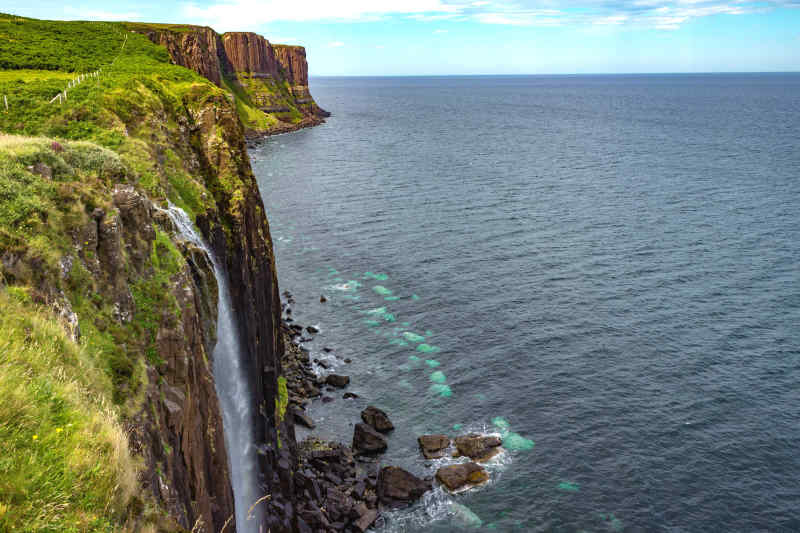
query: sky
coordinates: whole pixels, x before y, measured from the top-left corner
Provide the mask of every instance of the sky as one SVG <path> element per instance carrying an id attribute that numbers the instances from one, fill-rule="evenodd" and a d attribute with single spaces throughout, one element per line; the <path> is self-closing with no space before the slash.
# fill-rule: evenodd
<path id="1" fill-rule="evenodd" d="M 136 0 L 65 2 L 59 0 L 3 0 L 0 11 L 44 19 L 92 20 L 123 20 L 208 25 L 219 31 L 256 31 L 272 42 L 306 46 L 310 75 L 442 75 L 732 72 L 800 71 L 800 0 L 294 0 L 195 0 L 183 2 Z"/>

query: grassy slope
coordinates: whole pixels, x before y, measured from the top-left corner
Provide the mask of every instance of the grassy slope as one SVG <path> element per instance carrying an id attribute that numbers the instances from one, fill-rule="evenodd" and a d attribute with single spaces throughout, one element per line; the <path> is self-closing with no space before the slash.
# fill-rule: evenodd
<path id="1" fill-rule="evenodd" d="M 110 210 L 110 187 L 119 182 L 133 183 L 156 199 L 168 198 L 194 215 L 213 208 L 213 187 L 236 188 L 240 182 L 222 172 L 211 185 L 184 167 L 188 156 L 172 141 L 182 134 L 181 118 L 225 96 L 219 88 L 189 70 L 171 65 L 165 50 L 118 24 L 40 21 L 0 15 L 0 94 L 8 97 L 10 111 L 0 110 L 0 131 L 17 135 L 0 135 L 0 256 L 8 252 L 22 259 L 12 276 L 0 274 L 0 447 L 0 531 L 76 531 L 155 530 L 159 512 L 146 513 L 147 504 L 132 496 L 131 486 L 137 467 L 124 445 L 126 439 L 119 428 L 120 420 L 137 409 L 145 378 L 144 360 L 159 358 L 152 348 L 159 312 L 176 307 L 165 286 L 184 260 L 167 236 L 159 232 L 151 254 L 152 272 L 131 286 L 138 312 L 131 323 L 122 325 L 113 320 L 111 304 L 100 295 L 89 271 L 78 260 L 66 280 L 60 276 L 59 261 L 69 253 L 75 254 L 74 236 L 86 225 L 95 206 Z M 66 338 L 51 310 L 37 306 L 31 296 L 44 280 L 66 294 L 79 318 L 82 337 L 78 344 Z M 100 69 L 104 74 L 69 91 L 68 101 L 62 105 L 46 103 L 76 74 Z M 28 171 L 35 163 L 45 163 L 55 171 L 52 181 Z"/>

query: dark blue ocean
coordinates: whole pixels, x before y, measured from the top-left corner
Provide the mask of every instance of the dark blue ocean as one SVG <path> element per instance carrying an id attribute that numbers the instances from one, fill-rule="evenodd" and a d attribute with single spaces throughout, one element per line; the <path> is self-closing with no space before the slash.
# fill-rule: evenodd
<path id="1" fill-rule="evenodd" d="M 308 348 L 353 380 L 350 389 L 362 398 L 315 403 L 310 410 L 322 436 L 349 442 L 360 410 L 369 403 L 386 409 L 396 426 L 383 461 L 430 477 L 440 463 L 426 463 L 417 450 L 416 437 L 423 433 L 485 431 L 503 436 L 507 450 L 489 465 L 490 484 L 454 497 L 437 490 L 411 509 L 388 514 L 382 531 L 633 531 L 800 531 L 800 74 L 393 78 L 316 78 L 310 87 L 318 103 L 333 113 L 326 125 L 268 139 L 251 151 L 275 245 L 280 287 L 295 294 L 294 319 L 322 329 Z"/>

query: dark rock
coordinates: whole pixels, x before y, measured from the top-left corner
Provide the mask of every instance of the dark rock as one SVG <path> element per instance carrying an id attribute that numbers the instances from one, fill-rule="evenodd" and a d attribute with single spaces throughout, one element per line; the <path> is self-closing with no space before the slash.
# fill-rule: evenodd
<path id="1" fill-rule="evenodd" d="M 306 329 L 306 331 L 312 334 L 315 334 L 319 332 L 319 329 L 314 326 L 307 326 Z"/>
<path id="2" fill-rule="evenodd" d="M 355 424 L 352 446 L 357 453 L 377 453 L 384 452 L 387 448 L 387 442 L 385 438 L 371 427 L 362 423 Z"/>
<path id="3" fill-rule="evenodd" d="M 450 438 L 444 435 L 424 435 L 419 437 L 418 438 L 418 443 L 422 453 L 426 459 L 433 459 L 443 457 L 447 448 L 450 446 Z"/>
<path id="4" fill-rule="evenodd" d="M 321 295 L 320 298 L 320 302 L 323 303 L 327 302 L 327 298 L 323 295 Z"/>
<path id="5" fill-rule="evenodd" d="M 299 409 L 295 408 L 292 411 L 294 417 L 295 423 L 299 424 L 305 427 L 310 429 L 314 429 L 315 425 L 312 419 L 307 415 Z"/>
<path id="6" fill-rule="evenodd" d="M 356 394 L 351 392 L 345 392 L 343 395 L 343 399 L 348 399 L 357 398 L 360 396 Z"/>
<path id="7" fill-rule="evenodd" d="M 349 358 L 346 358 L 345 357 L 344 362 L 348 364 L 352 362 L 353 361 Z"/>
<path id="8" fill-rule="evenodd" d="M 339 388 L 344 388 L 349 384 L 350 380 L 349 376 L 331 374 L 326 377 L 325 383 L 333 386 Z"/>
<path id="9" fill-rule="evenodd" d="M 457 450 L 456 456 L 465 456 L 478 461 L 486 461 L 499 453 L 502 442 L 500 438 L 493 436 L 484 436 L 477 434 L 471 434 L 469 435 L 456 437 L 455 442 Z"/>
<path id="10" fill-rule="evenodd" d="M 323 347 L 323 351 L 327 353 L 329 353 L 333 351 L 331 348 L 327 347 Z"/>
<path id="11" fill-rule="evenodd" d="M 362 532 L 366 532 L 375 521 L 378 516 L 378 512 L 373 509 L 368 509 L 365 514 L 353 523 L 354 528 L 358 531 Z"/>
<path id="12" fill-rule="evenodd" d="M 448 489 L 454 491 L 470 486 L 482 483 L 488 480 L 489 476 L 485 469 L 476 463 L 471 462 L 467 463 L 462 463 L 446 466 L 439 469 L 436 474 L 436 479 Z"/>
<path id="13" fill-rule="evenodd" d="M 292 313 L 292 309 L 288 307 L 285 309 L 285 313 L 288 315 L 291 315 Z"/>
<path id="14" fill-rule="evenodd" d="M 329 396 L 323 396 L 321 400 L 322 400 L 323 403 L 329 403 L 334 401 L 334 398 Z"/>
<path id="15" fill-rule="evenodd" d="M 392 506 L 406 505 L 420 498 L 424 493 L 432 488 L 432 484 L 430 480 L 424 480 L 415 476 L 402 468 L 391 466 L 382 468 L 378 477 L 377 488 L 377 492 L 380 502 L 385 505 Z"/>
<path id="16" fill-rule="evenodd" d="M 361 412 L 361 417 L 364 422 L 380 432 L 387 432 L 395 429 L 385 412 L 373 406 L 369 406 Z"/>

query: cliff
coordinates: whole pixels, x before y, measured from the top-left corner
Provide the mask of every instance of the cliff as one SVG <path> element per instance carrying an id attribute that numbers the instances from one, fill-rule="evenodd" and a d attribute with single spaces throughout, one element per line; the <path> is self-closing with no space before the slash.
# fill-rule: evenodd
<path id="1" fill-rule="evenodd" d="M 311 95 L 308 86 L 308 70 L 304 47 L 273 45 L 262 36 L 249 32 L 232 32 L 221 35 L 206 27 L 126 23 L 127 28 L 145 35 L 153 42 L 165 47 L 174 63 L 191 69 L 229 91 L 248 136 L 255 136 L 281 133 L 320 124 L 329 114 L 318 106 Z"/>
<path id="2" fill-rule="evenodd" d="M 216 330 L 216 282 L 206 253 L 182 239 L 164 210 L 168 201 L 186 210 L 224 267 L 241 331 L 253 398 L 262 492 L 265 530 L 286 531 L 296 529 L 294 473 L 297 463 L 293 424 L 285 419 L 286 386 L 281 365 L 280 304 L 268 222 L 246 150 L 244 123 L 269 126 L 267 133 L 320 120 L 297 107 L 284 72 L 265 40 L 248 36 L 257 48 L 238 52 L 239 37 L 230 39 L 237 70 L 221 36 L 206 28 L 139 25 L 135 28 L 115 23 L 48 22 L 2 15 L 0 19 L 1 62 L 8 71 L 0 82 L 0 93 L 9 95 L 10 110 L 0 116 L 0 316 L 3 346 L 14 347 L 13 357 L 0 356 L 0 442 L 15 442 L 0 464 L 0 529 L 171 531 L 233 531 L 233 499 L 220 411 L 212 369 Z M 248 115 L 259 79 L 277 85 L 291 112 L 259 112 L 269 119 L 259 122 Z M 68 89 L 67 101 L 47 103 L 80 73 L 101 69 L 102 74 Z M 34 51 L 23 44 L 34 40 L 40 45 Z"/>

